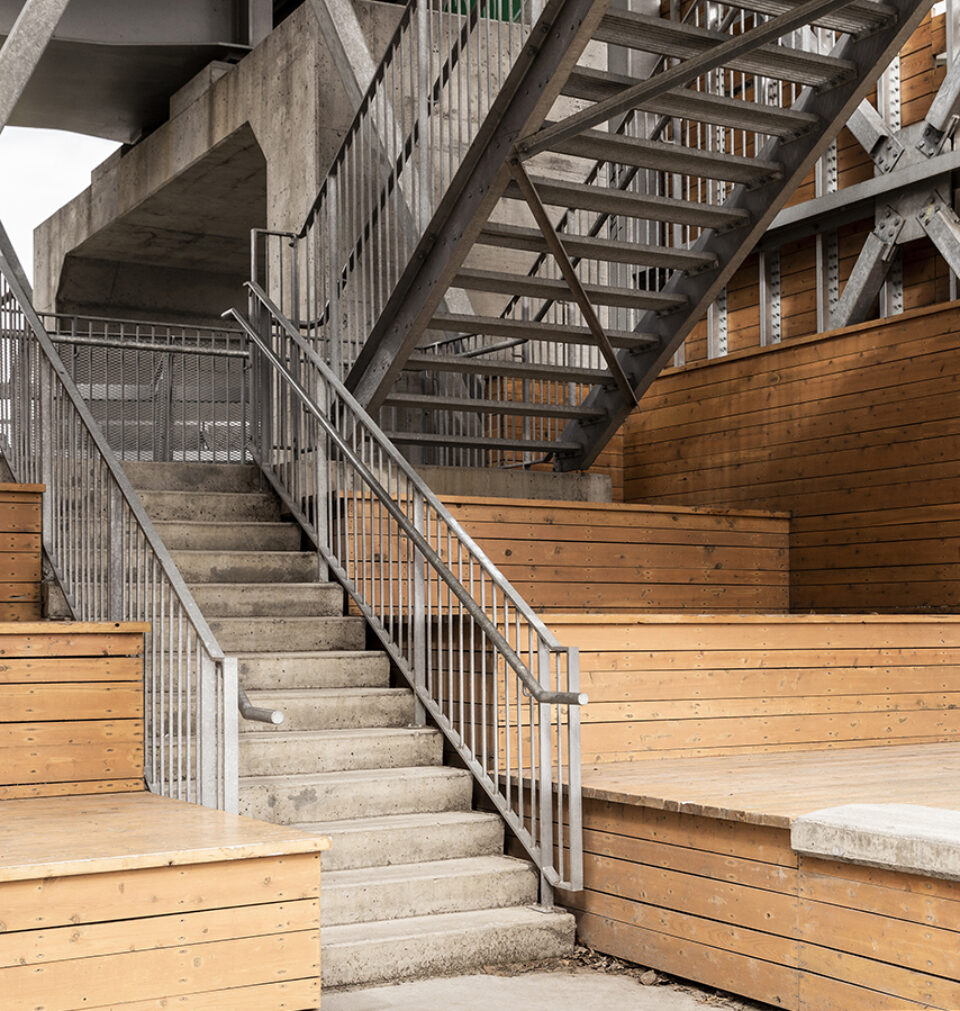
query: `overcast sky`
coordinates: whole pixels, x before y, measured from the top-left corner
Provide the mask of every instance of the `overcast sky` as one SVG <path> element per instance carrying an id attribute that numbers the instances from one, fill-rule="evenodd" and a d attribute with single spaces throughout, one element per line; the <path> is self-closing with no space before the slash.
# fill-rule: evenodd
<path id="1" fill-rule="evenodd" d="M 7 127 L 0 136 L 0 215 L 29 277 L 33 278 L 33 229 L 89 185 L 91 170 L 112 153 L 119 145 L 115 142 L 59 131 Z"/>

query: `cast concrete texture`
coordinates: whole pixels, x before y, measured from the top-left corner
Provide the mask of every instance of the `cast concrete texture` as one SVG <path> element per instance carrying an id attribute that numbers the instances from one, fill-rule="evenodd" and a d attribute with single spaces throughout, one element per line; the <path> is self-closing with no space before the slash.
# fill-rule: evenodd
<path id="1" fill-rule="evenodd" d="M 36 308 L 145 317 L 212 319 L 243 296 L 239 287 L 249 274 L 249 228 L 299 230 L 354 114 L 309 4 L 302 6 L 237 65 L 219 77 L 207 73 L 184 89 L 191 102 L 172 96 L 173 117 L 127 152 L 119 152 L 94 172 L 90 187 L 36 229 Z M 356 9 L 372 53 L 383 53 L 403 7 L 360 0 Z"/>
<path id="2" fill-rule="evenodd" d="M 807 855 L 892 869 L 906 873 L 917 873 L 933 877 L 960 880 L 960 811 L 899 804 L 852 804 L 813 812 L 799 817 L 791 824 L 791 843 L 794 850 Z"/>
<path id="3" fill-rule="evenodd" d="M 443 1008 L 447 1011 L 503 1011 L 506 1007 L 528 1011 L 564 1011 L 575 1008 L 579 1011 L 705 1011 L 707 1006 L 697 992 L 668 985 L 646 987 L 631 978 L 586 970 L 534 972 L 518 976 L 472 975 L 422 981 L 368 989 L 338 992 L 324 992 L 323 1011 L 424 1011 L 431 1008 Z"/>
<path id="4" fill-rule="evenodd" d="M 254 705 L 284 712 L 282 726 L 240 721 L 240 809 L 243 814 L 298 826 L 335 839 L 335 854 L 324 865 L 324 978 L 328 983 L 353 984 L 472 969 L 492 963 L 526 961 L 570 953 L 574 939 L 574 917 L 559 910 L 547 915 L 530 908 L 537 900 L 538 880 L 531 863 L 504 855 L 504 827 L 500 817 L 472 811 L 474 784 L 469 772 L 443 766 L 443 739 L 435 727 L 415 725 L 414 697 L 409 687 L 392 685 L 387 655 L 367 649 L 365 620 L 344 614 L 344 590 L 322 580 L 315 552 L 300 552 L 299 528 L 282 516 L 277 498 L 262 491 L 258 471 L 242 466 L 138 463 L 125 467 L 223 649 L 238 654 L 239 678 Z"/>

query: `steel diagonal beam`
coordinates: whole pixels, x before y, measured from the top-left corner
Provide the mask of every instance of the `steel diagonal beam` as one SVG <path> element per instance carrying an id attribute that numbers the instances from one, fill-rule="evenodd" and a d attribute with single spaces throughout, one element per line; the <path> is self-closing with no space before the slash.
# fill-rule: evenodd
<path id="1" fill-rule="evenodd" d="M 960 218 L 937 192 L 932 192 L 927 204 L 917 217 L 922 227 L 954 273 L 960 275 Z"/>
<path id="2" fill-rule="evenodd" d="M 921 139 L 917 145 L 918 149 L 928 157 L 938 154 L 942 147 L 944 140 L 955 130 L 960 114 L 960 61 L 953 61 L 925 116 L 925 126 Z"/>
<path id="3" fill-rule="evenodd" d="M 0 131 L 5 127 L 45 50 L 70 0 L 27 0 L 0 51 Z"/>
<path id="4" fill-rule="evenodd" d="M 518 159 L 512 158 L 510 164 L 511 172 L 518 187 L 525 200 L 564 279 L 583 315 L 586 324 L 602 353 L 619 388 L 636 405 L 635 395 L 590 300 L 535 188 Z"/>
<path id="5" fill-rule="evenodd" d="M 883 173 L 892 172 L 904 153 L 904 147 L 877 111 L 866 98 L 857 108 L 846 125 L 853 135 Z"/>
<path id="6" fill-rule="evenodd" d="M 778 16 L 758 27 L 716 45 L 702 54 L 687 60 L 606 100 L 597 103 L 518 142 L 517 151 L 524 159 L 548 149 L 558 141 L 565 140 L 677 88 L 686 86 L 701 76 L 726 64 L 815 20 L 821 14 L 845 7 L 851 0 L 808 0 L 788 13 Z"/>
<path id="7" fill-rule="evenodd" d="M 637 396 L 642 396 L 675 353 L 764 234 L 793 191 L 811 171 L 830 143 L 871 89 L 878 73 L 893 59 L 929 10 L 929 0 L 893 0 L 899 21 L 864 39 L 843 38 L 830 55 L 852 61 L 856 69 L 854 76 L 823 94 L 806 87 L 791 107 L 802 112 L 816 112 L 826 125 L 823 132 L 784 143 L 776 139 L 769 141 L 758 157 L 778 161 L 785 167 L 782 181 L 754 192 L 737 185 L 724 205 L 749 211 L 751 225 L 721 235 L 707 229 L 693 245 L 693 251 L 717 256 L 720 268 L 691 276 L 675 273 L 663 288 L 664 293 L 685 295 L 689 309 L 666 318 L 645 312 L 634 329 L 656 335 L 662 340 L 659 349 L 617 354 Z M 580 421 L 568 425 L 562 436 L 564 442 L 577 442 L 586 447 L 582 452 L 557 460 L 559 470 L 588 469 L 631 412 L 630 402 L 616 389 L 594 389 L 582 406 L 603 410 L 604 419 L 592 425 Z"/>
<path id="8" fill-rule="evenodd" d="M 865 319 L 889 272 L 897 249 L 897 240 L 904 224 L 904 218 L 888 207 L 884 217 L 867 237 L 838 302 L 830 314 L 829 325 L 833 329 L 861 322 Z"/>
<path id="9" fill-rule="evenodd" d="M 380 407 L 437 310 L 444 295 L 511 179 L 508 160 L 517 138 L 540 127 L 607 8 L 609 0 L 549 0 L 438 207 L 429 226 L 347 377 L 347 387 L 370 412 Z"/>

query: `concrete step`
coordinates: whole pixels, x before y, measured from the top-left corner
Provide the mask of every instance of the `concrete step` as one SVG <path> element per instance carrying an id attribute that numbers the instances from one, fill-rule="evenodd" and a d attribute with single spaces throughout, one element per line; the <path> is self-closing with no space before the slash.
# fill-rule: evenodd
<path id="1" fill-rule="evenodd" d="M 221 646 L 228 651 L 246 651 L 251 650 L 280 652 L 310 650 L 361 650 L 365 647 L 366 627 L 363 617 L 303 617 L 287 618 L 267 617 L 234 618 L 230 617 L 212 618 L 208 622 Z"/>
<path id="2" fill-rule="evenodd" d="M 245 776 L 240 779 L 240 814 L 282 824 L 346 820 L 389 815 L 470 809 L 472 798 L 472 778 L 468 772 L 444 767 L 412 767 L 392 770 L 387 776 L 380 770 L 358 770 L 316 774 L 277 776 Z"/>
<path id="3" fill-rule="evenodd" d="M 199 551 L 171 551 L 173 558 L 186 582 L 207 583 L 292 583 L 313 582 L 317 580 L 318 568 L 317 554 L 310 552 L 276 551 Z"/>
<path id="4" fill-rule="evenodd" d="M 566 955 L 573 951 L 575 924 L 572 914 L 556 911 L 547 913 L 524 906 L 440 914 L 430 916 L 325 927 L 322 932 L 324 986 L 331 987 L 381 982 L 409 977 L 464 972 L 489 964 L 510 964 Z"/>
<path id="5" fill-rule="evenodd" d="M 234 522 L 163 522 L 155 524 L 168 550 L 245 550 L 268 551 L 299 551 L 301 544 L 301 531 L 295 524 L 287 522 L 264 522 L 256 523 Z"/>
<path id="6" fill-rule="evenodd" d="M 249 691 L 302 688 L 371 687 L 387 687 L 390 681 L 390 661 L 386 653 L 377 651 L 331 651 L 241 652 L 237 653 L 239 681 Z"/>
<path id="7" fill-rule="evenodd" d="M 199 492 L 138 490 L 139 496 L 150 518 L 155 522 L 192 521 L 201 522 L 256 522 L 261 521 L 276 522 L 280 521 L 280 507 L 275 495 L 260 492 L 240 493 Z"/>
<path id="8" fill-rule="evenodd" d="M 343 616 L 344 596 L 342 588 L 338 584 L 309 582 L 305 583 L 195 583 L 190 586 L 191 591 L 206 618 L 223 617 L 274 617 Z"/>
<path id="9" fill-rule="evenodd" d="M 414 696 L 408 688 L 374 688 L 290 689 L 283 691 L 247 692 L 253 705 L 283 711 L 286 721 L 279 727 L 241 721 L 241 732 L 268 734 L 308 730 L 341 730 L 380 727 L 408 727 L 414 719 Z M 214 632 L 223 643 L 215 627 Z"/>
<path id="10" fill-rule="evenodd" d="M 221 464 L 129 461 L 123 463 L 123 468 L 134 487 L 145 491 L 242 492 L 260 491 L 261 487 L 259 469 L 253 464 Z"/>
<path id="11" fill-rule="evenodd" d="M 382 867 L 360 868 L 323 873 L 323 923 L 328 926 L 414 917 L 443 913 L 533 904 L 538 898 L 538 879 L 531 863 L 501 854 Z"/>
<path id="12" fill-rule="evenodd" d="M 243 733 L 240 738 L 239 751 L 240 773 L 245 776 L 267 776 L 294 775 L 362 769 L 387 769 L 426 766 L 439 766 L 442 762 L 442 739 L 439 732 L 431 728 L 379 728 L 290 732 L 283 729 L 272 733 Z"/>
<path id="13" fill-rule="evenodd" d="M 439 860 L 502 854 L 504 842 L 504 827 L 500 815 L 473 811 L 451 811 L 425 814 L 411 814 L 323 823 L 300 822 L 296 827 L 308 832 L 329 836 L 333 844 L 332 849 L 323 855 L 323 865 L 325 872 L 362 867 L 381 867 Z"/>

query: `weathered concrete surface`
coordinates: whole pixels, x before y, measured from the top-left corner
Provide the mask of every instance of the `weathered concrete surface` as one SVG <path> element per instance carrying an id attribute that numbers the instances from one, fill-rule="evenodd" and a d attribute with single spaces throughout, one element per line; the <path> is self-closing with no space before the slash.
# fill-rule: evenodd
<path id="1" fill-rule="evenodd" d="M 632 978 L 581 969 L 574 971 L 543 971 L 514 976 L 480 975 L 450 977 L 367 989 L 323 993 L 323 1011 L 421 1011 L 428 1008 L 443 1008 L 447 1011 L 502 1011 L 505 1007 L 528 1011 L 558 1011 L 575 1008 L 579 1011 L 697 1011 L 705 1011 L 704 994 L 670 985 L 660 986 L 644 986 Z"/>
<path id="2" fill-rule="evenodd" d="M 611 480 L 607 474 L 567 473 L 513 469 L 507 470 L 417 466 L 418 472 L 435 494 L 507 498 L 596 502 L 608 502 L 612 501 Z"/>
<path id="3" fill-rule="evenodd" d="M 791 825 L 791 844 L 794 850 L 806 855 L 893 869 L 899 871 L 955 880 L 960 880 L 960 811 L 901 804 L 853 804 L 817 811 L 798 817 Z"/>
<path id="4" fill-rule="evenodd" d="M 247 277 L 249 228 L 298 229 L 314 200 L 331 161 L 354 114 L 309 4 L 302 6 L 235 67 L 219 76 L 205 72 L 170 100 L 174 116 L 143 141 L 95 170 L 90 187 L 36 229 L 35 301 L 39 309 L 64 311 L 211 319 L 242 296 L 240 286 Z M 361 0 L 357 11 L 372 52 L 382 53 L 403 8 Z"/>

